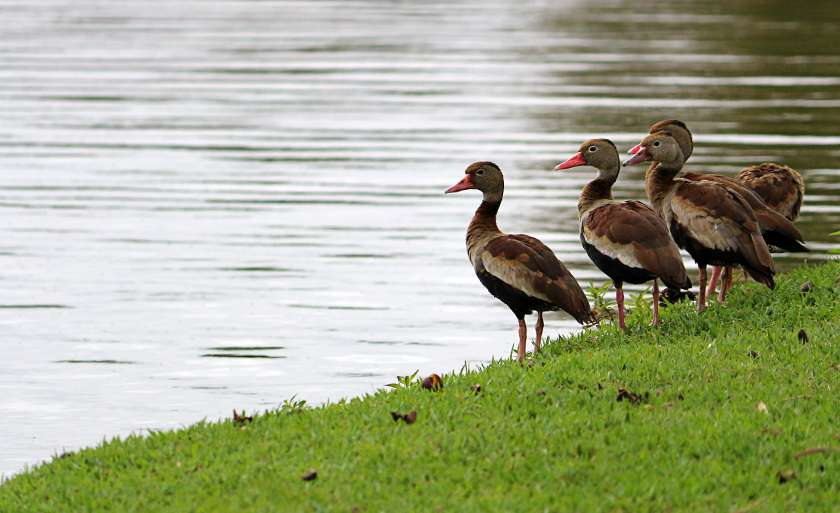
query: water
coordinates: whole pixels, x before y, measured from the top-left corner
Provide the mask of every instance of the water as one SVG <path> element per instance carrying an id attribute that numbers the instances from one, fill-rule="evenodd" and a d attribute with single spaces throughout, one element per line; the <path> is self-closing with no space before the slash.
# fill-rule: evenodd
<path id="1" fill-rule="evenodd" d="M 838 9 L 827 0 L 802 10 L 781 2 L 659 2 L 651 13 L 634 2 L 283 2 L 91 2 L 55 1 L 0 1 L 0 262 L 0 391 L 0 472 L 11 473 L 61 452 L 95 444 L 105 438 L 229 416 L 232 409 L 252 411 L 275 407 L 293 396 L 314 403 L 367 393 L 413 371 L 442 373 L 509 355 L 516 338 L 515 317 L 480 286 L 467 261 L 463 238 L 479 194 L 442 195 L 474 160 L 493 160 L 505 170 L 508 188 L 499 221 L 502 230 L 535 235 L 551 246 L 582 283 L 604 281 L 579 247 L 575 206 L 580 189 L 595 173 L 589 168 L 549 172 L 590 136 L 611 137 L 624 151 L 640 140 L 651 124 L 664 118 L 683 118 L 697 135 L 693 169 L 733 174 L 746 165 L 770 160 L 800 169 L 809 189 L 799 226 L 818 260 L 840 241 L 827 235 L 840 227 L 840 44 Z M 624 169 L 614 192 L 618 198 L 644 198 L 641 168 Z M 545 334 L 566 333 L 578 327 L 567 315 L 549 314 Z M 779 256 L 779 269 L 798 266 L 802 256 Z"/>

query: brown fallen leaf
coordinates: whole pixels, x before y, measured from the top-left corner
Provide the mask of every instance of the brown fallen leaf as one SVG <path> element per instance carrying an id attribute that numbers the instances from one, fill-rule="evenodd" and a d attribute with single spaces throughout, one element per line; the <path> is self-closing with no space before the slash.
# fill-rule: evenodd
<path id="1" fill-rule="evenodd" d="M 807 395 L 802 395 L 786 398 L 782 400 L 782 402 L 786 402 L 791 400 L 804 398 L 811 399 L 812 397 L 813 396 L 809 395 L 805 394 Z"/>
<path id="2" fill-rule="evenodd" d="M 536 393 L 537 398 L 538 397 L 541 397 L 546 395 L 546 392 L 542 391 L 540 391 Z"/>
<path id="3" fill-rule="evenodd" d="M 732 513 L 747 513 L 761 505 L 762 501 L 763 500 L 757 500 L 752 503 L 740 509 L 732 511 L 734 512 Z"/>
<path id="4" fill-rule="evenodd" d="M 654 408 L 655 407 L 651 404 L 645 404 L 644 407 L 645 408 L 649 411 L 652 411 Z"/>
<path id="5" fill-rule="evenodd" d="M 750 350 L 748 354 L 750 354 L 748 355 L 754 359 L 756 359 L 760 356 L 759 355 L 756 351 L 752 350 Z"/>
<path id="6" fill-rule="evenodd" d="M 674 402 L 670 402 L 663 405 L 663 409 L 667 409 L 671 407 L 675 406 L 675 404 Z"/>
<path id="7" fill-rule="evenodd" d="M 392 417 L 394 421 L 403 420 L 408 424 L 412 424 L 416 421 L 417 415 L 416 410 L 412 410 L 409 414 L 405 415 L 395 412 L 391 412 Z"/>
<path id="8" fill-rule="evenodd" d="M 233 422 L 236 424 L 243 424 L 246 422 L 252 422 L 253 420 L 253 416 L 246 416 L 246 413 L 244 409 L 241 416 L 237 414 L 236 410 L 234 410 Z"/>
<path id="9" fill-rule="evenodd" d="M 311 481 L 316 479 L 317 477 L 317 472 L 314 470 L 307 472 L 301 478 L 305 481 Z"/>
<path id="10" fill-rule="evenodd" d="M 635 404 L 641 401 L 642 397 L 629 391 L 622 387 L 618 389 L 617 401 L 620 402 L 626 399 L 632 404 Z"/>
<path id="11" fill-rule="evenodd" d="M 840 451 L 840 448 L 830 447 L 812 447 L 805 450 L 795 454 L 794 457 L 797 458 L 803 457 L 811 454 L 822 453 L 832 451 Z"/>
<path id="12" fill-rule="evenodd" d="M 805 330 L 804 329 L 800 329 L 798 333 L 798 338 L 802 343 L 803 344 L 809 343 L 809 339 L 807 334 Z"/>
<path id="13" fill-rule="evenodd" d="M 470 391 L 471 391 L 477 394 L 481 392 L 482 390 L 481 386 L 482 385 L 478 384 L 470 387 Z"/>
<path id="14" fill-rule="evenodd" d="M 761 434 L 766 434 L 769 432 L 773 437 L 777 436 L 782 432 L 776 428 L 775 428 L 769 431 L 766 429 L 761 431 Z"/>
<path id="15" fill-rule="evenodd" d="M 796 479 L 796 474 L 793 470 L 789 470 L 777 472 L 776 476 L 777 476 L 781 485 L 792 479 Z"/>
<path id="16" fill-rule="evenodd" d="M 443 384 L 440 376 L 436 374 L 433 374 L 423 380 L 421 386 L 424 389 L 431 391 L 436 391 L 443 388 Z"/>
<path id="17" fill-rule="evenodd" d="M 757 407 L 759 412 L 763 412 L 765 415 L 769 415 L 769 411 L 767 407 L 764 402 L 759 402 Z"/>
<path id="18" fill-rule="evenodd" d="M 801 285 L 800 289 L 803 294 L 807 293 L 812 289 L 813 283 L 812 281 L 807 281 Z"/>

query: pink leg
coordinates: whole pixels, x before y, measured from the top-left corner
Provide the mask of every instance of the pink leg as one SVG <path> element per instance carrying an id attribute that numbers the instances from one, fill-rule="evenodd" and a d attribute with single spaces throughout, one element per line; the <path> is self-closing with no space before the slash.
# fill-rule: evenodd
<path id="1" fill-rule="evenodd" d="M 701 267 L 699 272 L 700 292 L 698 302 L 698 312 L 705 312 L 706 281 L 707 277 L 706 266 Z"/>
<path id="2" fill-rule="evenodd" d="M 625 323 L 624 316 L 624 295 L 622 286 L 616 286 L 616 300 L 618 308 L 619 324 L 620 329 L 626 329 L 627 327 Z"/>
<path id="3" fill-rule="evenodd" d="M 536 331 L 536 338 L 534 346 L 534 355 L 538 354 L 540 349 L 541 338 L 544 326 L 542 311 L 538 311 L 538 319 L 535 327 Z"/>
<path id="4" fill-rule="evenodd" d="M 726 279 L 726 289 L 727 293 L 731 290 L 733 282 L 732 283 L 732 278 L 734 273 L 734 269 L 732 268 L 727 268 Z"/>
<path id="5" fill-rule="evenodd" d="M 521 362 L 524 360 L 526 346 L 527 330 L 524 319 L 519 319 L 519 336 L 520 340 L 518 352 L 518 361 Z"/>
<path id="6" fill-rule="evenodd" d="M 653 315 L 653 320 L 649 326 L 658 326 L 659 324 L 658 316 L 659 308 L 659 291 L 658 280 L 654 277 L 653 292 L 653 308 L 654 312 Z"/>
<path id="7" fill-rule="evenodd" d="M 707 292 L 707 296 L 712 296 L 716 289 L 718 280 L 721 274 L 722 269 L 724 268 L 715 266 L 713 269 L 711 277 L 710 276 Z"/>
<path id="8" fill-rule="evenodd" d="M 723 277 L 721 281 L 721 288 L 718 298 L 718 303 L 724 303 L 726 294 L 731 287 L 732 274 L 733 272 L 732 268 L 727 267 L 723 273 Z"/>

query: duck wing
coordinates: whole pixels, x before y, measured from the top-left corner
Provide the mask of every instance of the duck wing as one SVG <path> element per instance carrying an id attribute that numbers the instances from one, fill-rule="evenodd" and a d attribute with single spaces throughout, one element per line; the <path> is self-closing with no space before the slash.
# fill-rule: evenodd
<path id="1" fill-rule="evenodd" d="M 590 306 L 582 289 L 566 267 L 556 257 L 548 247 L 536 238 L 526 235 L 516 234 L 497 237 L 487 243 L 479 257 L 481 264 L 488 273 L 530 296 L 556 305 L 574 317 L 580 322 L 587 322 L 591 316 Z"/>

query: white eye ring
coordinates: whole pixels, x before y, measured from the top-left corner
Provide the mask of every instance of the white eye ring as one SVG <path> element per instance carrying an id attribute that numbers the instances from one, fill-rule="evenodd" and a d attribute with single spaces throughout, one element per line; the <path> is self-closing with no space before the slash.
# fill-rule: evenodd
<path id="1" fill-rule="evenodd" d="M 660 143 L 659 141 L 655 141 L 653 145 L 653 146 L 657 147 L 661 144 Z"/>
<path id="2" fill-rule="evenodd" d="M 482 175 L 484 172 L 484 170 L 482 169 L 480 169 L 476 171 L 477 176 L 478 175 Z"/>
<path id="3" fill-rule="evenodd" d="M 594 152 L 598 149 L 597 148 L 596 146 L 590 146 L 588 150 L 590 151 L 588 152 Z"/>

